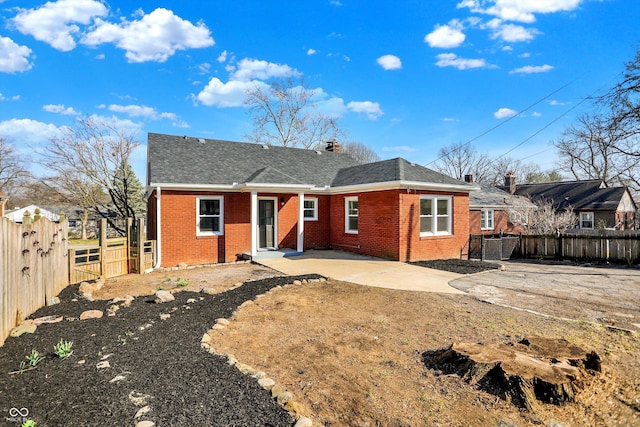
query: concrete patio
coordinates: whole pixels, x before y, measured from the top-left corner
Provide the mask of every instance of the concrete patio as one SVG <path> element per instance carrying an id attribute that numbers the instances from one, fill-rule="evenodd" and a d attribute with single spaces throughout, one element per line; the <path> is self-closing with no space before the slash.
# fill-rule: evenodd
<path id="1" fill-rule="evenodd" d="M 432 292 L 452 294 L 463 294 L 465 293 L 450 286 L 448 282 L 462 277 L 462 275 L 423 267 L 335 250 L 310 250 L 301 255 L 288 257 L 272 258 L 256 260 L 257 263 L 274 269 L 288 275 L 297 275 L 314 273 L 338 280 L 369 286 L 412 291 Z"/>

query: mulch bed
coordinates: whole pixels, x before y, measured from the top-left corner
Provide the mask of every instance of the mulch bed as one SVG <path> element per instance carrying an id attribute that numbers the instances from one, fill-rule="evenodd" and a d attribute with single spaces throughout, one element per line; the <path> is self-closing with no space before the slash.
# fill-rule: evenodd
<path id="1" fill-rule="evenodd" d="M 220 318 L 229 318 L 239 305 L 276 286 L 290 283 L 296 279 L 320 277 L 312 276 L 280 277 L 249 282 L 240 287 L 216 295 L 185 291 L 174 294 L 175 301 L 159 304 L 153 303 L 153 296 L 135 298 L 129 307 L 121 307 L 113 318 L 106 316 L 106 309 L 111 305 L 110 301 L 88 301 L 78 297 L 78 286 L 70 286 L 59 295 L 61 303 L 38 310 L 30 318 L 53 315 L 64 316 L 63 322 L 39 325 L 35 333 L 7 339 L 0 350 L 0 417 L 8 418 L 11 408 L 28 408 L 28 418 L 36 421 L 38 426 L 134 426 L 138 420 L 151 420 L 158 426 L 292 426 L 295 420 L 273 400 L 268 392 L 262 389 L 255 379 L 243 374 L 222 357 L 213 355 L 200 347 L 201 336 Z M 35 369 L 13 374 L 34 348 L 47 356 Z M 72 341 L 73 354 L 65 359 L 58 359 L 52 349 L 61 340 Z M 70 321 L 66 318 L 78 318 L 84 310 L 104 310 L 105 316 L 100 319 Z M 151 411 L 135 420 L 134 415 L 144 405 L 150 405 Z M 100 370 L 96 366 L 106 355 L 111 367 Z M 130 397 L 147 397 L 146 402 L 134 404 Z M 116 382 L 109 381 L 120 374 L 126 378 Z M 161 321 L 160 314 L 171 314 L 170 318 Z M 192 297 L 196 302 L 186 303 Z M 8 425 L 20 425 L 9 421 Z"/>
<path id="2" fill-rule="evenodd" d="M 471 274 L 489 270 L 500 269 L 500 265 L 496 263 L 492 263 L 479 261 L 454 259 L 440 259 L 442 260 L 419 261 L 409 263 L 414 265 L 441 270 L 462 274 Z"/>

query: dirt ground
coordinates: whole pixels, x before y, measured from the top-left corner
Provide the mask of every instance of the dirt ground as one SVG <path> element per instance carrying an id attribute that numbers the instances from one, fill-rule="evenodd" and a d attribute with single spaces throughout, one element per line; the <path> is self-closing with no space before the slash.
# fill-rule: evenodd
<path id="1" fill-rule="evenodd" d="M 151 295 L 161 288 L 168 291 L 177 290 L 199 291 L 204 289 L 211 293 L 223 292 L 229 288 L 246 281 L 263 279 L 281 275 L 280 273 L 268 268 L 247 263 L 231 264 L 205 268 L 195 268 L 182 270 L 162 272 L 158 271 L 142 275 L 127 275 L 107 280 L 107 285 L 92 294 L 95 299 L 105 300 L 128 295 L 136 296 Z"/>
<path id="2" fill-rule="evenodd" d="M 549 289 L 564 289 L 558 282 L 562 274 L 559 270 L 531 280 L 540 284 L 535 300 L 527 306 L 522 302 L 532 300 L 530 289 L 521 281 L 533 272 L 511 271 L 517 276 L 508 276 L 508 271 L 485 272 L 460 279 L 459 288 L 469 290 L 474 286 L 493 286 L 504 295 L 512 291 L 516 309 L 484 302 L 478 292 L 467 295 L 446 295 L 375 288 L 334 281 L 276 288 L 237 311 L 228 327 L 215 333 L 213 344 L 217 351 L 231 354 L 241 362 L 264 372 L 289 391 L 302 406 L 302 414 L 325 426 L 557 426 L 627 426 L 640 424 L 640 335 L 612 328 L 577 315 L 575 321 L 534 314 L 530 310 L 553 315 L 597 312 L 626 314 L 626 326 L 639 320 L 632 312 L 640 287 L 610 288 L 622 282 L 619 270 L 594 277 L 585 270 L 570 271 L 565 276 L 576 276 L 577 284 L 584 284 L 591 276 L 594 288 L 585 289 L 589 301 L 571 299 L 575 293 L 570 290 L 547 296 Z M 520 340 L 528 336 L 564 339 L 602 357 L 603 374 L 584 381 L 574 403 L 563 407 L 540 403 L 533 411 L 522 411 L 496 396 L 469 385 L 455 375 L 448 375 L 426 368 L 422 354 L 460 342 L 501 344 Z M 223 291 L 244 280 L 280 275 L 262 266 L 244 265 L 197 269 L 112 279 L 95 297 L 110 298 L 119 294 L 146 295 L 161 287 L 170 290 L 187 281 L 186 289 L 214 288 Z M 611 304 L 620 293 L 620 288 L 630 291 L 623 307 Z M 495 286 L 499 278 L 508 278 L 505 283 L 523 286 L 527 291 Z M 615 298 L 597 296 L 596 285 L 601 293 L 614 288 Z"/>

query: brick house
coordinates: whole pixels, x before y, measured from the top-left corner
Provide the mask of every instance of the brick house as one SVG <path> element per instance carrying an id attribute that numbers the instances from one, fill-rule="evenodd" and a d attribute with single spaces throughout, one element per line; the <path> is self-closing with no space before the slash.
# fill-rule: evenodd
<path id="1" fill-rule="evenodd" d="M 477 187 L 399 158 L 361 165 L 348 155 L 341 153 L 148 133 L 147 181 L 148 195 L 148 237 L 158 241 L 158 266 L 172 266 L 182 262 L 189 264 L 229 262 L 244 256 L 258 257 L 268 251 L 289 249 L 296 253 L 311 249 L 337 249 L 402 261 L 460 257 L 469 239 L 469 193 Z"/>
<path id="2" fill-rule="evenodd" d="M 525 225 L 522 224 L 521 214 L 537 207 L 528 198 L 510 194 L 507 192 L 488 184 L 478 183 L 480 189 L 471 193 L 469 202 L 470 208 L 470 234 L 497 234 L 501 233 L 516 234 L 526 232 Z M 471 175 L 465 175 L 465 182 L 472 183 L 473 179 Z"/>
<path id="3" fill-rule="evenodd" d="M 608 187 L 604 181 L 598 179 L 592 180 L 565 181 L 534 184 L 516 184 L 514 174 L 510 173 L 505 176 L 505 185 L 501 188 L 513 195 L 525 197 L 536 203 L 543 202 L 550 202 L 556 210 L 565 210 L 571 208 L 578 217 L 576 228 L 583 229 L 607 228 L 622 230 L 636 230 L 636 215 L 637 207 L 628 187 Z"/>

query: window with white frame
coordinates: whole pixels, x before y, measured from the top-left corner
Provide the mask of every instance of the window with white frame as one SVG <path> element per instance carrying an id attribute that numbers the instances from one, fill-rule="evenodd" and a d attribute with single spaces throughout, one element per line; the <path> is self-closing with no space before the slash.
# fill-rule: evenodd
<path id="1" fill-rule="evenodd" d="M 583 229 L 593 229 L 594 227 L 594 213 L 592 212 L 581 212 L 580 215 L 580 228 Z"/>
<path id="2" fill-rule="evenodd" d="M 196 234 L 200 236 L 223 235 L 223 197 L 219 196 L 220 197 L 200 197 L 196 199 L 196 222 Z"/>
<path id="3" fill-rule="evenodd" d="M 437 235 L 447 235 L 451 234 L 452 226 L 452 215 L 451 211 L 452 201 L 452 197 L 448 196 L 420 196 L 420 236 Z"/>
<path id="4" fill-rule="evenodd" d="M 494 210 L 492 209 L 482 209 L 481 212 L 481 229 L 484 230 L 493 230 L 494 228 Z"/>
<path id="5" fill-rule="evenodd" d="M 304 198 L 303 216 L 305 221 L 312 221 L 318 219 L 318 198 Z"/>
<path id="6" fill-rule="evenodd" d="M 345 197 L 345 233 L 358 234 L 358 197 Z"/>

